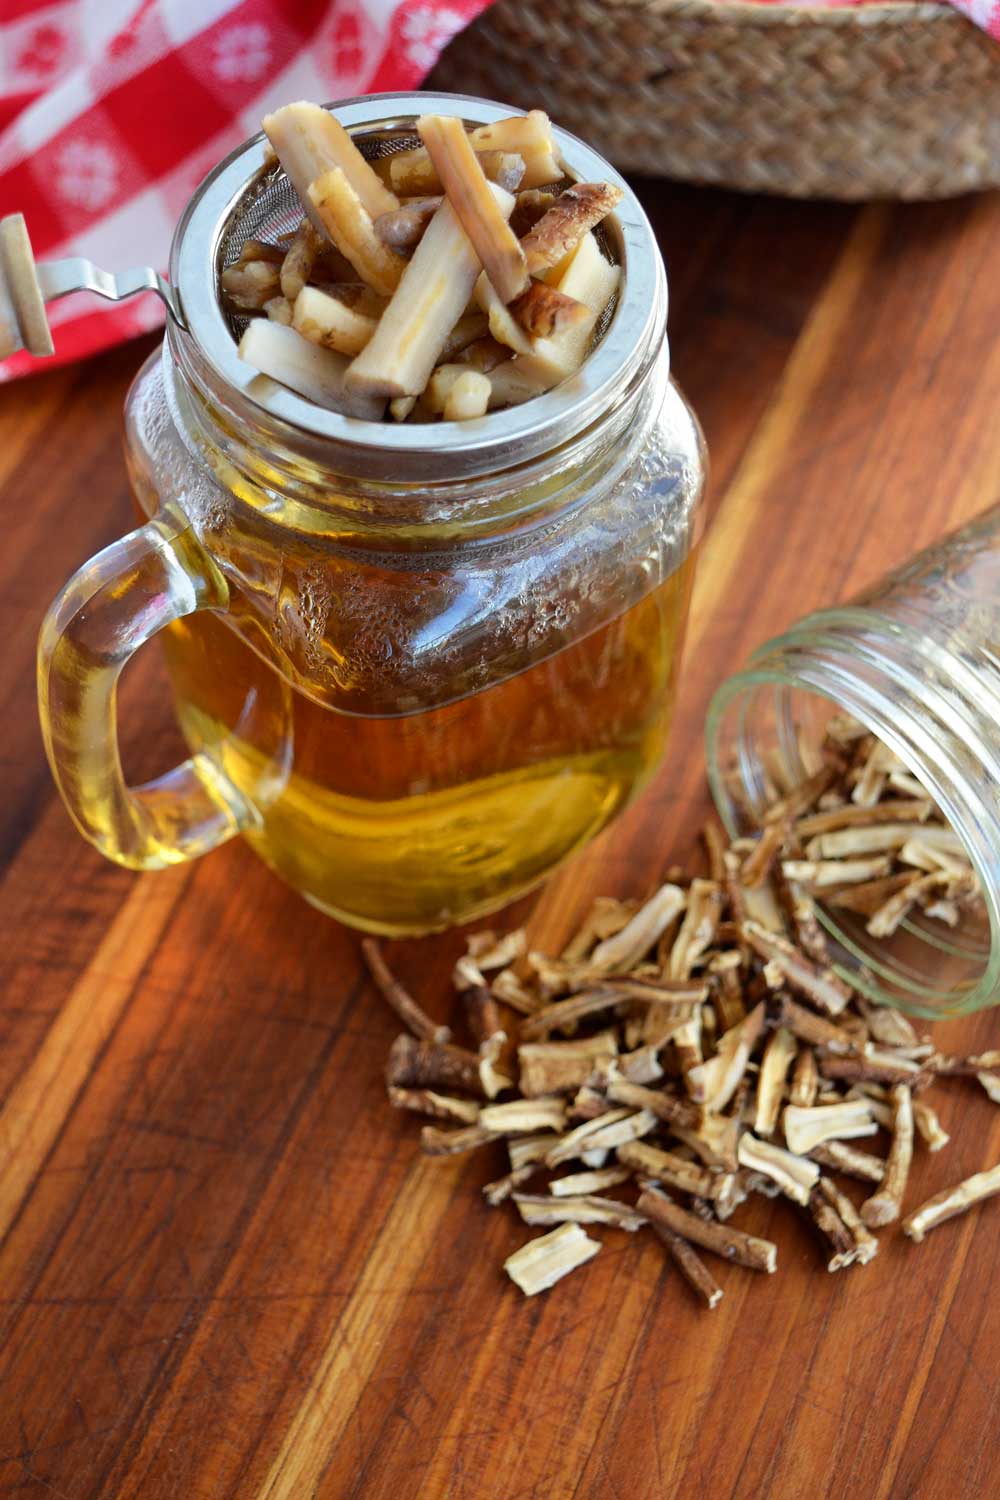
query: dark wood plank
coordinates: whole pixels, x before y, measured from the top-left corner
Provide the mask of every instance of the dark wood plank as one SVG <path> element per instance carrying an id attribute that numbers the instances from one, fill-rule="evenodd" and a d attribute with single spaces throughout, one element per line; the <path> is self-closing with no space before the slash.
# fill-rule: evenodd
<path id="1" fill-rule="evenodd" d="M 363 981 L 354 938 L 307 908 L 237 844 L 190 868 L 138 879 L 107 865 L 77 839 L 48 782 L 33 710 L 33 641 L 43 603 L 75 565 L 131 523 L 117 436 L 124 389 L 146 346 L 133 345 L 80 370 L 46 375 L 0 394 L 0 464 L 9 542 L 0 561 L 7 795 L 0 809 L 0 925 L 10 936 L 0 1024 L 0 1493 L 74 1500 L 289 1500 L 424 1496 L 466 1500 L 793 1496 L 980 1497 L 1000 1488 L 1000 1457 L 993 1442 L 1000 1323 L 990 1291 L 1000 1242 L 988 1209 L 935 1234 L 919 1251 L 895 1238 L 870 1268 L 842 1279 L 821 1270 L 808 1232 L 783 1208 L 758 1203 L 744 1221 L 778 1239 L 780 1272 L 767 1280 L 724 1267 L 725 1301 L 712 1316 L 695 1309 L 655 1246 L 608 1233 L 603 1254 L 549 1297 L 525 1303 L 499 1273 L 501 1259 L 526 1237 L 512 1215 L 485 1211 L 478 1191 L 492 1164 L 427 1162 L 417 1155 L 415 1124 L 385 1109 L 380 1069 L 395 1028 Z M 997 236 L 1000 208 L 992 199 L 905 208 L 772 203 L 645 182 L 640 187 L 671 265 L 673 366 L 700 413 L 713 453 L 715 523 L 703 550 L 671 757 L 642 802 L 530 904 L 538 942 L 556 942 L 593 892 L 638 893 L 691 847 L 706 804 L 700 734 L 709 693 L 750 648 L 806 610 L 845 595 L 1000 492 Z M 167 702 L 151 658 L 125 690 L 126 755 L 147 775 L 171 759 Z M 973 1171 L 1000 1150 L 1000 1114 L 970 1087 L 947 1096 L 948 1176 Z M 459 935 L 397 946 L 394 959 L 428 1008 L 442 1014 Z M 963 1046 L 996 1040 L 988 1014 L 949 1028 Z M 941 1181 L 939 1163 L 918 1158 L 916 1184 Z"/>

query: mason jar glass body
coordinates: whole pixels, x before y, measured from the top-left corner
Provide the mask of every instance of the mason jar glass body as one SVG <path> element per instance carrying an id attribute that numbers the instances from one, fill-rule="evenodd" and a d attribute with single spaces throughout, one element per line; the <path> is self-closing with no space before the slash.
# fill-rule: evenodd
<path id="1" fill-rule="evenodd" d="M 665 752 L 701 517 L 704 453 L 696 421 L 668 378 L 665 347 L 612 412 L 557 451 L 485 477 L 422 485 L 369 484 L 337 474 L 335 450 L 322 459 L 269 444 L 261 431 L 247 433 L 187 379 L 170 351 L 151 357 L 133 385 L 126 411 L 126 454 L 143 528 L 83 570 L 43 631 L 40 693 L 51 760 L 78 827 L 110 857 L 142 869 L 197 854 L 236 832 L 315 906 L 354 925 L 387 934 L 424 932 L 481 915 L 527 890 L 596 834 L 639 790 Z M 81 656 L 113 662 L 158 628 L 191 761 L 160 783 L 129 794 L 98 742 L 85 754 L 81 724 L 94 712 L 92 690 L 78 690 Z"/>
<path id="2" fill-rule="evenodd" d="M 1000 1001 L 1000 509 L 995 507 L 843 606 L 813 614 L 756 652 L 746 670 L 726 682 L 713 699 L 706 730 L 709 773 L 716 802 L 731 833 L 740 831 L 764 810 L 769 782 L 795 782 L 816 768 L 824 726 L 833 711 L 850 712 L 907 764 L 961 839 L 978 878 L 982 900 L 964 913 L 953 931 L 916 913 L 889 939 L 872 939 L 860 918 L 822 907 L 820 914 L 853 978 L 870 996 L 928 1016 L 959 1013 Z"/>

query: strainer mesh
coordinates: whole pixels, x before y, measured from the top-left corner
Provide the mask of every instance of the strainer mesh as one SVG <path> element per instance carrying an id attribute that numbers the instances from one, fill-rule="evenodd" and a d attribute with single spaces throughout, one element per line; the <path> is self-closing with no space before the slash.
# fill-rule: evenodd
<path id="1" fill-rule="evenodd" d="M 296 230 L 302 218 L 302 207 L 298 195 L 278 163 L 265 164 L 249 183 L 235 205 L 220 239 L 216 262 L 216 293 L 219 297 L 219 279 L 223 270 L 237 262 L 245 244 L 255 239 L 273 243 Z M 353 134 L 354 142 L 367 160 L 376 160 L 420 146 L 420 138 L 410 130 L 374 128 Z M 248 317 L 230 311 L 225 298 L 220 296 L 220 305 L 234 341 L 238 342 L 249 321 Z M 613 298 L 603 313 L 595 329 L 592 348 L 600 342 L 612 318 L 617 299 Z M 595 232 L 601 250 L 607 260 L 618 263 L 614 245 L 601 225 Z M 557 192 L 569 185 L 573 179 L 567 178 L 552 187 Z"/>

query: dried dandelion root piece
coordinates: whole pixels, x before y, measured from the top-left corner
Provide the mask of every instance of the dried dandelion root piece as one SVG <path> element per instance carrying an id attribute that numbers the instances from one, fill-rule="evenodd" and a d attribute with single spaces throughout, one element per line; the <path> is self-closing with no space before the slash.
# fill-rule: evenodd
<path id="1" fill-rule="evenodd" d="M 545 1157 L 546 1166 L 552 1168 L 567 1160 L 582 1157 L 584 1152 L 612 1149 L 650 1133 L 656 1128 L 657 1118 L 649 1111 L 631 1111 L 623 1109 L 608 1112 L 593 1120 L 588 1120 L 563 1136 L 550 1148 Z"/>
<path id="2" fill-rule="evenodd" d="M 449 337 L 466 308 L 480 270 L 479 261 L 450 204 L 445 201 L 435 215 L 405 269 L 397 291 L 383 315 L 373 338 L 352 365 L 348 380 L 349 386 L 370 395 L 401 396 L 421 394 Z M 504 213 L 508 213 L 514 199 L 496 186 L 490 188 Z"/>
<path id="3" fill-rule="evenodd" d="M 737 1025 L 719 1039 L 716 1054 L 709 1059 L 686 1070 L 685 1082 L 691 1097 L 713 1111 L 720 1112 L 730 1100 L 745 1073 L 753 1050 L 764 1029 L 765 1007 L 761 1002 Z"/>
<path id="4" fill-rule="evenodd" d="M 990 1169 L 973 1175 L 956 1186 L 936 1194 L 903 1220 L 902 1227 L 904 1233 L 916 1242 L 922 1241 L 927 1232 L 945 1221 L 963 1213 L 976 1204 L 1000 1192 L 1000 1164 Z"/>
<path id="5" fill-rule="evenodd" d="M 484 1098 L 478 1055 L 463 1048 L 431 1040 L 419 1040 L 407 1034 L 400 1034 L 392 1045 L 386 1065 L 386 1082 L 388 1087 L 427 1088 L 451 1091 L 456 1089 Z"/>
<path id="6" fill-rule="evenodd" d="M 370 421 L 379 421 L 384 413 L 384 400 L 351 390 L 345 382 L 349 366 L 347 357 L 312 344 L 294 329 L 271 321 L 258 319 L 250 323 L 238 346 L 237 356 L 259 372 L 323 407 L 348 416 Z"/>
<path id="7" fill-rule="evenodd" d="M 765 1141 L 758 1140 L 748 1132 L 740 1137 L 737 1154 L 740 1165 L 772 1179 L 786 1196 L 804 1205 L 808 1204 L 809 1198 L 819 1179 L 820 1171 L 816 1163 Z"/>
<path id="8" fill-rule="evenodd" d="M 750 890 L 757 890 L 769 879 L 779 854 L 787 839 L 787 823 L 783 821 L 765 826 L 752 849 L 744 860 L 740 870 L 740 878 L 744 887 Z"/>
<path id="9" fill-rule="evenodd" d="M 784 1027 L 778 1027 L 767 1040 L 758 1077 L 756 1106 L 753 1129 L 757 1135 L 767 1137 L 773 1134 L 777 1124 L 788 1074 L 798 1050 L 796 1040 L 792 1032 Z"/>
<path id="10" fill-rule="evenodd" d="M 620 1145 L 616 1153 L 619 1161 L 636 1173 L 683 1192 L 707 1199 L 713 1199 L 724 1190 L 725 1178 L 675 1153 L 650 1146 L 641 1140 Z"/>
<path id="11" fill-rule="evenodd" d="M 467 940 L 468 956 L 472 958 L 482 972 L 492 972 L 506 967 L 525 955 L 527 948 L 526 928 L 518 927 L 498 937 L 492 932 L 483 932 L 471 935 Z"/>
<path id="12" fill-rule="evenodd" d="M 872 1039 L 886 1047 L 909 1048 L 915 1047 L 921 1042 L 912 1024 L 903 1013 L 889 1006 L 870 1003 L 859 996 L 855 1002 L 865 1022 Z"/>
<path id="13" fill-rule="evenodd" d="M 894 933 L 921 896 L 937 889 L 947 878 L 943 871 L 935 871 L 915 878 L 897 891 L 875 911 L 866 925 L 867 932 L 874 937 L 888 937 Z"/>
<path id="14" fill-rule="evenodd" d="M 688 1241 L 664 1224 L 653 1222 L 652 1228 L 686 1282 L 709 1309 L 713 1309 L 722 1298 L 723 1292 L 700 1257 Z"/>
<path id="15" fill-rule="evenodd" d="M 443 191 L 443 185 L 436 169 L 423 148 L 416 148 L 411 151 L 398 153 L 376 165 L 380 174 L 391 182 L 404 204 L 423 195 L 440 195 Z M 491 150 L 485 151 L 477 150 L 474 154 L 485 178 L 512 193 L 517 192 L 528 171 L 527 161 L 520 153 Z"/>
<path id="16" fill-rule="evenodd" d="M 447 1043 L 451 1037 L 449 1029 L 433 1021 L 393 974 L 385 960 L 376 941 L 371 938 L 362 938 L 360 946 L 365 963 L 376 986 L 393 1011 L 413 1035 L 418 1038 L 436 1043 Z"/>
<path id="17" fill-rule="evenodd" d="M 799 1051 L 796 1059 L 789 1091 L 789 1102 L 796 1107 L 808 1108 L 814 1105 L 819 1089 L 819 1076 L 816 1058 L 811 1046 L 803 1046 Z"/>
<path id="18" fill-rule="evenodd" d="M 499 1006 L 491 991 L 484 985 L 475 985 L 462 992 L 465 1011 L 470 1030 L 480 1047 L 491 1042 L 499 1036 L 504 1046 L 507 1041 L 506 1031 L 500 1012 Z"/>
<path id="19" fill-rule="evenodd" d="M 469 145 L 478 156 L 485 175 L 492 180 L 498 180 L 502 172 L 510 191 L 520 188 L 535 188 L 558 181 L 564 174 L 554 154 L 551 123 L 541 110 L 535 110 L 523 117 L 511 117 L 492 124 L 475 127 L 468 135 Z M 441 191 L 442 185 L 426 147 L 395 154 L 388 158 L 387 172 L 394 191 L 401 196 Z M 521 175 L 513 182 L 511 156 L 520 157 Z"/>
<path id="20" fill-rule="evenodd" d="M 915 1087 L 928 1081 L 927 1075 L 917 1062 L 894 1054 L 887 1054 L 869 1046 L 862 1055 L 850 1057 L 825 1055 L 821 1051 L 819 1059 L 820 1072 L 825 1079 L 846 1081 L 850 1083 L 863 1082 L 886 1084 L 903 1083 Z"/>
<path id="21" fill-rule="evenodd" d="M 541 282 L 533 280 L 525 291 L 510 302 L 510 313 L 531 338 L 547 338 L 588 321 L 591 316 L 590 311 L 584 304 Z"/>
<path id="22" fill-rule="evenodd" d="M 787 1104 L 782 1115 L 782 1124 L 787 1145 L 795 1155 L 806 1156 L 813 1148 L 827 1141 L 861 1138 L 875 1134 L 878 1127 L 872 1116 L 871 1100 L 866 1099 L 853 1099 L 827 1105 L 817 1105 L 809 1109 Z"/>
<path id="23" fill-rule="evenodd" d="M 521 1024 L 520 1035 L 527 1040 L 544 1037 L 553 1031 L 575 1028 L 576 1022 L 587 1017 L 614 1011 L 619 1002 L 618 996 L 610 986 L 601 985 L 593 989 L 585 990 L 565 1000 L 557 1001 L 534 1012 Z"/>
<path id="24" fill-rule="evenodd" d="M 869 917 L 879 910 L 889 898 L 919 879 L 919 871 L 901 871 L 884 878 L 854 886 L 842 886 L 827 888 L 823 893 L 823 900 L 828 905 L 856 912 Z"/>
<path id="25" fill-rule="evenodd" d="M 444 1130 L 431 1126 L 423 1126 L 421 1133 L 421 1149 L 425 1155 L 448 1157 L 470 1153 L 497 1139 L 494 1134 L 479 1125 L 475 1124 L 458 1130 Z"/>
<path id="26" fill-rule="evenodd" d="M 812 1148 L 809 1155 L 822 1165 L 862 1181 L 881 1183 L 885 1170 L 885 1161 L 871 1153 L 852 1147 L 837 1140 L 830 1140 Z"/>
<path id="27" fill-rule="evenodd" d="M 547 388 L 542 380 L 535 375 L 519 368 L 518 359 L 506 359 L 489 372 L 491 388 L 490 410 L 521 404 L 542 394 Z"/>
<path id="28" fill-rule="evenodd" d="M 485 273 L 502 301 L 507 304 L 524 292 L 529 283 L 524 251 L 507 223 L 512 206 L 503 214 L 485 176 L 461 121 L 457 117 L 426 115 L 418 119 L 417 128 L 458 219 L 476 251 Z"/>
<path id="29" fill-rule="evenodd" d="M 776 1270 L 777 1250 L 773 1243 L 701 1218 L 681 1208 L 656 1188 L 643 1189 L 637 1204 L 639 1211 L 655 1224 L 659 1224 L 706 1250 L 732 1262 L 757 1270 L 772 1273 Z"/>
<path id="30" fill-rule="evenodd" d="M 882 854 L 900 849 L 916 836 L 911 822 L 902 822 L 876 823 L 867 826 L 848 826 L 815 835 L 805 846 L 807 857 L 812 859 L 847 860 L 860 856 Z M 951 833 L 940 845 L 947 852 L 952 852 L 952 844 L 958 851 L 962 847 Z M 935 838 L 946 830 L 920 828 L 918 838 Z M 871 814 L 878 809 L 860 809 Z"/>
<path id="31" fill-rule="evenodd" d="M 778 1019 L 801 1041 L 835 1054 L 854 1055 L 859 1049 L 859 1044 L 847 1030 L 792 1000 L 782 993 L 779 998 Z"/>
<path id="32" fill-rule="evenodd" d="M 654 946 L 673 921 L 677 919 L 686 907 L 687 897 L 683 889 L 674 883 L 667 882 L 640 908 L 618 932 L 599 943 L 590 955 L 589 962 L 593 968 L 607 972 L 614 970 L 628 970 L 636 966 Z"/>
<path id="33" fill-rule="evenodd" d="M 528 354 L 534 348 L 532 339 L 510 308 L 505 304 L 484 272 L 477 280 L 474 291 L 475 301 L 487 318 L 489 333 L 501 345 L 517 353 Z"/>
<path id="34" fill-rule="evenodd" d="M 576 1041 L 524 1044 L 518 1048 L 519 1086 L 522 1094 L 529 1098 L 576 1090 L 583 1085 L 601 1063 L 610 1063 L 618 1054 L 617 1036 L 614 1030 L 606 1030 L 591 1037 Z"/>
<path id="35" fill-rule="evenodd" d="M 644 1215 L 618 1201 L 594 1195 L 555 1197 L 548 1194 L 524 1194 L 515 1192 L 511 1195 L 524 1221 L 532 1225 L 558 1224 L 571 1222 L 580 1223 L 608 1224 L 633 1232 L 643 1227 L 647 1221 Z"/>
<path id="36" fill-rule="evenodd" d="M 881 824 L 897 825 L 901 823 L 925 822 L 933 810 L 933 804 L 928 798 L 918 800 L 892 800 L 869 807 L 845 804 L 835 808 L 807 815 L 794 824 L 794 833 L 797 840 L 804 844 L 813 837 L 847 828 L 868 827 Z M 875 848 L 883 847 L 876 843 Z"/>
<path id="37" fill-rule="evenodd" d="M 466 365 L 483 373 L 487 374 L 510 358 L 510 351 L 488 333 L 483 337 L 475 340 L 467 345 L 455 355 L 455 362 Z M 493 401 L 493 383 L 489 381 L 489 399 Z"/>
<path id="38" fill-rule="evenodd" d="M 641 1086 L 656 1082 L 663 1077 L 664 1070 L 659 1057 L 660 1048 L 655 1044 L 650 1044 L 619 1054 L 613 1065 L 615 1074 L 627 1083 L 633 1083 Z"/>
<path id="39" fill-rule="evenodd" d="M 827 1269 L 832 1272 L 848 1267 L 858 1261 L 858 1244 L 850 1229 L 841 1216 L 836 1205 L 817 1187 L 810 1196 L 806 1205 L 815 1227 L 832 1252 L 827 1263 Z"/>
<path id="40" fill-rule="evenodd" d="M 482 1089 L 488 1099 L 494 1099 L 499 1093 L 513 1088 L 514 1080 L 507 1068 L 508 1062 L 507 1055 L 509 1051 L 505 1032 L 501 1030 L 482 1040 L 479 1046 L 479 1073 Z"/>
<path id="41" fill-rule="evenodd" d="M 445 421 L 460 421 L 478 419 L 487 413 L 492 388 L 487 376 L 480 371 L 465 369 L 451 385 L 445 398 L 442 415 Z"/>
<path id="42" fill-rule="evenodd" d="M 950 1137 L 932 1106 L 923 1101 L 913 1100 L 914 1125 L 922 1140 L 930 1152 L 934 1153 L 944 1148 L 950 1142 Z"/>
<path id="43" fill-rule="evenodd" d="M 587 989 L 564 1000 L 556 1001 L 535 1012 L 521 1025 L 521 1036 L 530 1040 L 547 1035 L 552 1031 L 569 1029 L 585 1017 L 613 1011 L 625 1000 L 646 1004 L 652 1009 L 668 1009 L 680 1011 L 683 1020 L 692 1006 L 699 1004 L 707 998 L 708 986 L 690 982 L 641 987 L 635 984 L 628 985 L 609 977 L 592 989 Z"/>
<path id="44" fill-rule="evenodd" d="M 526 189 L 517 193 L 516 201 L 510 220 L 512 229 L 519 238 L 523 239 L 545 215 L 557 200 L 557 195 L 550 191 L 538 189 Z"/>
<path id="45" fill-rule="evenodd" d="M 888 875 L 891 869 L 891 861 L 888 856 L 881 855 L 865 858 L 829 860 L 786 860 L 782 862 L 782 872 L 787 880 L 800 882 L 816 890 L 839 885 L 868 882 Z"/>
<path id="46" fill-rule="evenodd" d="M 697 1130 L 702 1122 L 702 1110 L 692 1101 L 611 1076 L 604 1088 L 608 1099 L 617 1104 L 651 1112 L 658 1119 L 672 1126 L 678 1126 Z"/>
<path id="47" fill-rule="evenodd" d="M 565 1100 L 553 1098 L 541 1098 L 532 1100 L 516 1100 L 505 1103 L 483 1106 L 479 1113 L 479 1123 L 494 1134 L 515 1135 L 527 1132 L 542 1131 L 560 1131 L 565 1123 L 566 1109 Z"/>
<path id="48" fill-rule="evenodd" d="M 589 233 L 583 237 L 566 270 L 557 281 L 558 292 L 587 306 L 590 315 L 587 319 L 564 329 L 550 338 L 536 340 L 532 352 L 521 356 L 522 372 L 536 377 L 548 388 L 569 377 L 582 365 L 590 349 L 594 327 L 618 288 L 621 270 L 604 259 L 593 235 Z"/>
<path id="49" fill-rule="evenodd" d="M 336 167 L 310 183 L 308 196 L 329 238 L 355 269 L 363 281 L 379 294 L 391 296 L 398 286 L 407 263 L 403 258 L 384 244 L 375 233 L 372 219 L 342 169 Z"/>
<path id="50" fill-rule="evenodd" d="M 518 1137 L 507 1137 L 506 1145 L 511 1168 L 515 1171 L 526 1165 L 531 1165 L 538 1169 L 544 1167 L 548 1152 L 562 1138 L 557 1134 L 550 1132 Z"/>
<path id="51" fill-rule="evenodd" d="M 694 878 L 689 889 L 687 907 L 681 927 L 671 948 L 666 968 L 667 976 L 674 980 L 687 980 L 716 938 L 722 913 L 723 895 L 720 885 L 714 880 Z"/>
<path id="52" fill-rule="evenodd" d="M 852 997 L 852 989 L 830 969 L 822 969 L 805 958 L 786 939 L 764 929 L 756 922 L 749 920 L 741 925 L 741 934 L 761 958 L 779 967 L 789 987 L 832 1016 L 839 1015 L 848 1005 Z"/>
<path id="53" fill-rule="evenodd" d="M 245 241 L 242 246 L 237 264 L 243 266 L 254 261 L 264 261 L 281 266 L 287 253 L 287 247 L 282 243 L 273 243 L 254 238 Z"/>
<path id="54" fill-rule="evenodd" d="M 375 332 L 377 320 L 360 313 L 340 300 L 308 285 L 299 292 L 292 311 L 292 326 L 309 341 L 347 356 L 354 356 L 362 350 Z"/>
<path id="55" fill-rule="evenodd" d="M 494 1207 L 509 1199 L 516 1188 L 529 1180 L 539 1169 L 536 1163 L 528 1163 L 512 1170 L 500 1178 L 484 1185 L 482 1192 L 488 1203 Z"/>
<path id="56" fill-rule="evenodd" d="M 312 277 L 315 264 L 326 241 L 308 218 L 303 218 L 281 265 L 280 280 L 282 294 L 292 303 Z"/>
<path id="57" fill-rule="evenodd" d="M 836 1212 L 854 1240 L 855 1251 L 854 1260 L 861 1265 L 868 1264 L 878 1252 L 878 1241 L 865 1224 L 850 1198 L 837 1187 L 829 1177 L 821 1177 L 818 1184 L 819 1191 Z"/>
<path id="58" fill-rule="evenodd" d="M 549 1183 L 548 1192 L 555 1197 L 564 1197 L 589 1196 L 601 1193 L 603 1189 L 621 1184 L 629 1180 L 633 1174 L 628 1166 L 611 1166 L 589 1171 L 577 1172 L 553 1180 Z"/>
<path id="59" fill-rule="evenodd" d="M 386 1090 L 389 1101 L 394 1108 L 405 1109 L 428 1115 L 432 1117 L 468 1125 L 477 1124 L 480 1107 L 474 1101 L 443 1095 L 428 1089 L 413 1089 L 391 1086 Z"/>
<path id="60" fill-rule="evenodd" d="M 737 1145 L 741 1127 L 739 1122 L 735 1117 L 705 1114 L 697 1126 L 689 1127 L 674 1123 L 672 1133 L 683 1143 L 691 1147 L 707 1165 L 719 1168 L 728 1173 L 735 1172 L 738 1168 Z"/>
<path id="61" fill-rule="evenodd" d="M 293 309 L 287 298 L 283 296 L 278 296 L 265 303 L 263 309 L 268 319 L 284 326 L 291 326 L 293 319 Z"/>
<path id="62" fill-rule="evenodd" d="M 533 109 L 523 116 L 515 116 L 474 128 L 469 135 L 475 150 L 519 154 L 525 161 L 526 170 L 519 186 L 526 188 L 535 188 L 558 181 L 563 175 L 562 167 L 555 156 L 551 122 L 541 109 Z"/>
<path id="63" fill-rule="evenodd" d="M 324 223 L 309 195 L 310 185 L 334 168 L 341 170 L 366 211 L 373 218 L 398 208 L 398 201 L 358 150 L 348 133 L 334 116 L 317 104 L 301 101 L 284 106 L 263 118 L 262 126 L 288 177 L 316 228 L 325 235 Z"/>
<path id="64" fill-rule="evenodd" d="M 914 1126 L 910 1088 L 898 1083 L 891 1090 L 893 1117 L 892 1127 L 893 1135 L 882 1184 L 874 1194 L 866 1200 L 861 1209 L 861 1217 L 870 1228 L 879 1227 L 894 1221 L 899 1214 L 912 1159 Z"/>
<path id="65" fill-rule="evenodd" d="M 601 1248 L 599 1242 L 593 1239 L 577 1224 L 565 1224 L 547 1234 L 529 1242 L 506 1259 L 503 1266 L 509 1276 L 527 1297 L 548 1289 L 563 1277 L 595 1256 Z"/>
<path id="66" fill-rule="evenodd" d="M 420 241 L 433 215 L 441 205 L 442 195 L 432 195 L 426 197 L 410 199 L 399 208 L 383 214 L 374 220 L 374 230 L 379 239 L 393 250 L 400 251 L 412 250 Z"/>
<path id="67" fill-rule="evenodd" d="M 453 389 L 462 376 L 471 372 L 465 366 L 457 364 L 440 364 L 435 368 L 421 397 L 421 401 L 428 411 L 436 415 L 442 414 Z"/>
<path id="68" fill-rule="evenodd" d="M 221 273 L 220 284 L 234 310 L 244 312 L 256 312 L 262 310 L 266 303 L 281 294 L 280 266 L 269 260 L 254 259 L 229 267 Z"/>
<path id="69" fill-rule="evenodd" d="M 478 341 L 484 339 L 488 333 L 488 321 L 484 313 L 467 313 L 460 317 L 448 335 L 440 353 L 441 363 L 449 362 Z"/>
<path id="70" fill-rule="evenodd" d="M 929 1068 L 936 1074 L 951 1076 L 967 1076 L 1000 1073 L 1000 1049 L 967 1056 L 952 1056 L 934 1052 L 928 1061 Z"/>
<path id="71" fill-rule="evenodd" d="M 591 230 L 615 208 L 623 196 L 621 189 L 609 183 L 579 183 L 565 190 L 524 238 L 522 244 L 529 272 L 533 277 L 557 266 L 573 252 L 584 235 Z"/>

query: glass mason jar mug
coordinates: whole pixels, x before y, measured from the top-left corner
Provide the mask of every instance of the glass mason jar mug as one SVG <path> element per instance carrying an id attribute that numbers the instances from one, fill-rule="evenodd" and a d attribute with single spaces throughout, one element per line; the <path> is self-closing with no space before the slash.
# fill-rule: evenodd
<path id="1" fill-rule="evenodd" d="M 861 722 L 907 765 L 956 832 L 976 873 L 982 899 L 963 910 L 959 926 L 952 930 L 916 911 L 889 939 L 870 937 L 863 918 L 840 909 L 820 907 L 819 916 L 838 946 L 845 969 L 868 996 L 931 1017 L 963 1013 L 1000 1001 L 1000 509 L 993 508 L 844 605 L 812 614 L 755 652 L 746 670 L 727 681 L 713 698 L 706 727 L 709 776 L 717 805 L 731 834 L 764 809 L 771 777 L 791 785 L 819 767 L 818 748 L 831 713 L 845 711 Z"/>
<path id="2" fill-rule="evenodd" d="M 292 208 L 255 143 L 235 153 L 199 188 L 176 233 L 170 268 L 185 316 L 136 378 L 126 408 L 126 457 L 143 525 L 83 567 L 54 603 L 42 629 L 38 672 L 42 723 L 53 773 L 77 826 L 107 857 L 134 868 L 155 868 L 200 854 L 238 833 L 314 905 L 354 925 L 385 934 L 420 933 L 483 914 L 530 888 L 607 824 L 646 780 L 664 753 L 702 512 L 704 454 L 696 421 L 669 379 L 663 270 L 647 221 L 623 182 L 580 142 L 557 131 L 559 150 L 578 180 L 615 179 L 626 191 L 603 248 L 622 265 L 621 291 L 609 325 L 579 374 L 546 396 L 475 422 L 392 426 L 342 418 L 262 379 L 236 358 L 235 333 L 216 294 L 216 270 L 237 257 L 239 238 L 287 229 Z M 159 631 L 190 760 L 150 785 L 129 789 L 119 767 L 114 685 L 129 656 Z M 336 107 L 339 119 L 365 141 L 410 140 L 413 114 L 426 108 L 455 112 L 454 98 L 389 96 Z M 501 117 L 501 108 L 462 99 L 461 113 L 476 123 Z"/>

